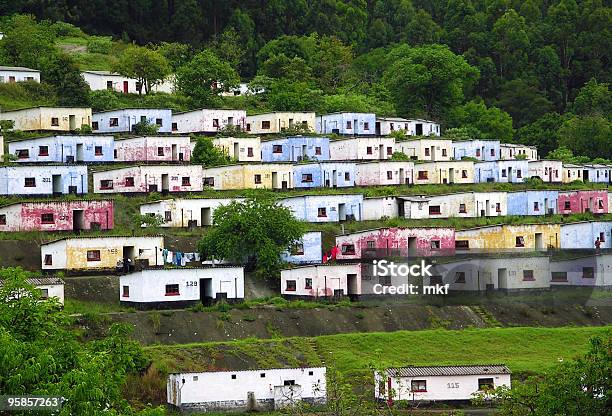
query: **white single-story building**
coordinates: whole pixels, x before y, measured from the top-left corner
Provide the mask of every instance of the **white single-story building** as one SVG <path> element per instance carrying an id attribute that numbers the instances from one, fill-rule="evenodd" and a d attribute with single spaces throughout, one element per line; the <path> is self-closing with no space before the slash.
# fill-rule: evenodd
<path id="1" fill-rule="evenodd" d="M 40 71 L 24 67 L 0 66 L 0 83 L 24 82 L 27 81 L 37 82 L 40 83 Z"/>
<path id="2" fill-rule="evenodd" d="M 81 73 L 85 81 L 89 86 L 92 91 L 103 90 L 108 90 L 130 94 L 146 93 L 142 85 L 138 80 L 124 76 L 120 74 L 102 70 L 88 70 Z M 157 92 L 172 93 L 174 89 L 174 83 L 172 79 L 168 79 L 152 87 L 152 92 Z"/>
<path id="3" fill-rule="evenodd" d="M 376 135 L 389 135 L 391 132 L 400 130 L 404 132 L 406 136 L 441 136 L 440 124 L 433 121 L 418 119 L 408 119 L 396 117 L 391 117 L 387 118 L 383 117 L 376 117 Z"/>
<path id="4" fill-rule="evenodd" d="M 528 161 L 538 160 L 538 152 L 536 147 L 534 146 L 506 143 L 500 143 L 500 151 L 501 157 L 499 158 L 503 160 L 516 159 L 518 155 L 520 159 L 520 157 L 525 157 Z"/>
<path id="5" fill-rule="evenodd" d="M 157 126 L 159 133 L 171 133 L 172 113 L 172 109 L 136 108 L 124 108 L 94 113 L 92 116 L 92 124 L 91 122 L 92 131 L 98 133 L 128 133 L 133 131 L 135 125 L 139 123 L 145 123 Z"/>
<path id="6" fill-rule="evenodd" d="M 113 156 L 114 140 L 113 136 L 97 135 L 57 135 L 53 136 L 15 140 L 8 143 L 9 153 L 16 156 L 16 162 L 29 163 L 92 163 L 113 162 Z"/>
<path id="7" fill-rule="evenodd" d="M 200 303 L 207 304 L 217 300 L 236 300 L 244 298 L 244 268 L 240 266 L 216 266 L 203 268 L 178 268 L 164 269 L 156 268 L 146 269 L 125 275 L 120 276 L 120 287 L 119 300 L 122 305 L 143 309 L 181 308 Z"/>
<path id="8" fill-rule="evenodd" d="M 213 145 L 219 148 L 229 157 L 235 159 L 239 162 L 261 162 L 261 141 L 259 137 L 245 137 L 241 138 L 227 137 L 212 138 Z M 194 147 L 196 142 L 193 142 Z"/>
<path id="9" fill-rule="evenodd" d="M 198 165 L 144 165 L 131 167 L 98 171 L 93 174 L 94 193 L 118 193 L 173 192 L 191 192 L 202 191 L 203 187 L 202 174 L 202 167 Z"/>
<path id="10" fill-rule="evenodd" d="M 387 369 L 383 373 L 376 371 L 374 375 L 375 381 L 375 398 L 382 401 L 416 401 L 420 402 L 455 401 L 470 401 L 475 393 L 491 390 L 501 386 L 511 387 L 511 371 L 506 365 L 500 364 L 490 365 L 424 366 L 413 366 Z"/>
<path id="11" fill-rule="evenodd" d="M 357 295 L 361 294 L 361 264 L 337 264 L 320 264 L 297 267 L 286 269 L 281 271 L 281 295 L 289 297 L 296 297 L 313 298 Z"/>
<path id="12" fill-rule="evenodd" d="M 146 136 L 142 137 L 118 138 L 114 140 L 114 161 L 129 162 L 137 161 L 156 162 L 178 162 L 189 161 L 191 157 L 191 139 L 187 136 Z"/>
<path id="13" fill-rule="evenodd" d="M 176 198 L 145 203 L 140 206 L 140 213 L 143 215 L 156 215 L 161 216 L 164 220 L 160 227 L 176 227 L 207 226 L 212 225 L 214 212 L 218 207 L 230 204 L 235 201 L 243 201 L 245 198 Z"/>
<path id="14" fill-rule="evenodd" d="M 314 131 L 315 125 L 315 112 L 275 112 L 256 115 L 251 115 L 246 117 L 246 132 L 256 135 L 260 134 L 279 133 L 291 128 L 298 127 L 306 131 Z"/>
<path id="15" fill-rule="evenodd" d="M 55 277 L 35 277 L 26 279 L 26 283 L 33 286 L 40 291 L 41 299 L 45 300 L 52 298 L 56 298 L 61 305 L 64 305 L 64 287 L 65 283 L 62 279 Z M 0 286 L 1 288 L 3 283 L 0 279 Z"/>
<path id="16" fill-rule="evenodd" d="M 380 161 L 356 162 L 355 186 L 362 186 L 397 185 L 407 185 L 412 183 L 414 163 L 410 161 L 388 160 Z"/>
<path id="17" fill-rule="evenodd" d="M 167 384 L 167 402 L 173 407 L 179 410 L 189 412 L 238 411 L 268 411 L 294 405 L 300 402 L 305 402 L 315 405 L 322 405 L 326 403 L 326 367 L 305 367 L 303 368 L 265 369 L 238 371 L 226 371 L 191 373 L 175 373 L 169 374 Z"/>
<path id="18" fill-rule="evenodd" d="M 612 255 L 607 253 L 600 253 L 596 255 L 579 255 L 574 258 L 568 259 L 551 259 L 550 265 L 551 279 L 550 283 L 552 287 L 565 286 L 607 287 L 612 287 Z"/>
<path id="19" fill-rule="evenodd" d="M 311 231 L 305 233 L 300 240 L 295 242 L 290 248 L 289 250 L 281 255 L 283 261 L 294 264 L 317 264 L 322 262 L 322 231 Z"/>
<path id="20" fill-rule="evenodd" d="M 379 197 L 363 197 L 362 221 L 377 220 L 385 218 L 397 218 L 400 214 L 400 208 L 403 209 L 398 202 L 398 197 L 394 196 L 383 196 Z"/>
<path id="21" fill-rule="evenodd" d="M 339 160 L 382 160 L 391 159 L 394 151 L 395 141 L 394 137 L 352 137 L 350 138 L 343 138 L 330 141 L 329 145 L 330 153 L 330 160 L 334 161 Z"/>
<path id="22" fill-rule="evenodd" d="M 363 196 L 359 194 L 340 194 L 338 195 L 300 195 L 284 198 L 279 200 L 279 204 L 289 208 L 295 217 L 300 220 L 308 222 L 336 222 L 349 220 L 360 221 L 362 212 Z"/>
<path id="23" fill-rule="evenodd" d="M 534 178 L 540 178 L 543 182 L 550 183 L 562 183 L 563 164 L 561 161 L 553 160 L 536 160 L 534 161 L 529 161 L 528 163 L 529 177 Z"/>
<path id="24" fill-rule="evenodd" d="M 79 107 L 51 107 L 42 106 L 38 107 L 28 108 L 0 112 L 0 120 L 6 120 L 13 121 L 13 130 L 30 131 L 73 131 L 84 126 L 90 126 L 92 121 L 92 112 L 91 108 Z"/>
<path id="25" fill-rule="evenodd" d="M 35 166 L 8 166 L 0 167 L 0 195 L 49 195 L 72 194 L 86 194 L 88 191 L 88 183 L 87 166 L 79 165 L 37 165 Z"/>
<path id="26" fill-rule="evenodd" d="M 220 109 L 197 109 L 197 110 L 175 113 L 172 116 L 172 132 L 181 134 L 192 133 L 216 133 L 220 130 L 229 126 L 236 127 L 243 131 L 246 127 L 246 110 Z"/>
<path id="27" fill-rule="evenodd" d="M 396 141 L 394 151 L 397 152 L 403 153 L 411 159 L 413 160 L 434 161 L 447 161 L 451 160 L 452 152 L 452 140 L 448 139 L 432 138 L 421 138 L 423 139 L 404 140 Z"/>

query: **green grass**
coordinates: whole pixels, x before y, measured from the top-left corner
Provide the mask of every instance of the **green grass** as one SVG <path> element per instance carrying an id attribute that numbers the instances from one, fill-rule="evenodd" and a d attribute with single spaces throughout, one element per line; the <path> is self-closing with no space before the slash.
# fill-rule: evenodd
<path id="1" fill-rule="evenodd" d="M 118 304 L 105 303 L 86 301 L 79 300 L 72 298 L 65 298 L 64 311 L 69 314 L 102 314 L 114 312 L 126 312 L 130 311 L 130 308 L 123 307 Z"/>
<path id="2" fill-rule="evenodd" d="M 416 365 L 487 364 L 506 363 L 516 376 L 529 373 L 541 373 L 557 363 L 560 358 L 567 360 L 583 354 L 587 351 L 590 338 L 595 336 L 610 337 L 612 327 L 601 327 L 523 328 L 501 328 L 450 330 L 400 331 L 389 333 L 369 333 L 343 334 L 310 338 L 291 338 L 272 340 L 249 339 L 224 343 L 209 343 L 145 347 L 155 365 L 167 371 L 206 371 L 212 369 L 223 369 L 225 362 L 233 363 L 232 367 L 248 369 L 293 365 L 325 365 L 333 367 L 347 375 L 369 372 L 372 366 L 377 367 Z"/>

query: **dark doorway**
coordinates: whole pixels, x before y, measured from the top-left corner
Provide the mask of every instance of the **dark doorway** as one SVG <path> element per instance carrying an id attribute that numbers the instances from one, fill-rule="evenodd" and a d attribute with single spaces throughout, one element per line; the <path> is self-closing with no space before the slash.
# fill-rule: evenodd
<path id="1" fill-rule="evenodd" d="M 84 213 L 83 210 L 73 210 L 73 231 L 78 233 L 79 232 L 84 229 L 84 225 L 83 221 L 84 217 Z"/>
<path id="2" fill-rule="evenodd" d="M 416 123 L 415 126 L 415 135 L 420 136 L 424 135 L 423 134 L 423 125 L 420 123 Z"/>
<path id="3" fill-rule="evenodd" d="M 199 283 L 200 291 L 200 299 L 202 303 L 206 305 L 211 304 L 214 298 L 213 293 L 212 282 L 212 278 L 203 278 L 205 279 L 200 279 Z"/>

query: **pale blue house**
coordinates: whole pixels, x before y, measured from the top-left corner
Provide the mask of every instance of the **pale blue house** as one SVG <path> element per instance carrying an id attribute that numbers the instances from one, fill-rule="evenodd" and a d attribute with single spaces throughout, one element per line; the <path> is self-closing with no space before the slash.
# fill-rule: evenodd
<path id="1" fill-rule="evenodd" d="M 279 200 L 280 204 L 289 208 L 297 219 L 308 222 L 336 222 L 350 220 L 360 221 L 362 217 L 363 196 L 359 194 L 348 194 L 344 195 L 303 195 L 286 198 Z"/>
<path id="2" fill-rule="evenodd" d="M 88 191 L 88 181 L 87 166 L 81 165 L 32 165 L 30 166 L 12 166 L 0 167 L 0 195 L 46 196 L 68 194 L 86 194 Z"/>
<path id="3" fill-rule="evenodd" d="M 612 248 L 612 221 L 582 221 L 584 222 L 566 223 L 561 224 L 561 230 L 560 245 L 561 249 L 595 249 L 595 241 L 598 237 L 601 242 L 600 248 Z"/>
<path id="4" fill-rule="evenodd" d="M 318 231 L 313 232 L 308 232 L 303 235 L 302 239 L 294 243 L 289 251 L 282 254 L 281 256 L 282 260 L 289 263 L 297 264 L 322 263 L 322 232 Z"/>
<path id="5" fill-rule="evenodd" d="M 158 133 L 172 133 L 172 109 L 136 108 L 126 108 L 95 113 L 92 116 L 92 121 L 91 126 L 93 131 L 97 133 L 115 133 L 132 132 L 136 124 L 144 122 L 151 125 L 156 125 L 158 129 Z"/>
<path id="6" fill-rule="evenodd" d="M 324 161 L 330 159 L 329 142 L 329 138 L 325 137 L 292 136 L 292 137 L 281 138 L 272 140 L 266 140 L 261 142 L 261 160 L 264 162 L 298 162 L 303 160 Z"/>
<path id="7" fill-rule="evenodd" d="M 54 163 L 91 163 L 114 162 L 114 140 L 113 136 L 92 135 L 59 135 L 55 136 L 28 139 L 13 141 L 8 143 L 9 153 L 15 155 L 17 162 Z"/>
<path id="8" fill-rule="evenodd" d="M 475 158 L 482 161 L 493 161 L 501 158 L 500 147 L 500 140 L 461 140 L 452 142 L 453 154 L 453 158 L 456 160 L 460 160 L 465 157 Z"/>
<path id="9" fill-rule="evenodd" d="M 496 160 L 498 161 L 478 162 L 474 163 L 475 175 L 474 179 L 476 183 L 490 182 L 507 183 L 523 183 L 528 176 L 529 165 L 527 160 Z"/>
<path id="10" fill-rule="evenodd" d="M 531 216 L 553 214 L 557 213 L 558 190 L 526 190 L 528 191 L 508 192 L 507 195 L 507 215 L 527 215 Z"/>
<path id="11" fill-rule="evenodd" d="M 350 187 L 355 186 L 356 168 L 355 163 L 351 162 L 322 161 L 314 163 L 300 163 L 293 166 L 293 180 L 294 188 L 338 187 Z"/>
<path id="12" fill-rule="evenodd" d="M 316 116 L 316 132 L 320 134 L 358 135 L 376 135 L 376 115 L 372 113 L 360 113 L 339 112 Z"/>

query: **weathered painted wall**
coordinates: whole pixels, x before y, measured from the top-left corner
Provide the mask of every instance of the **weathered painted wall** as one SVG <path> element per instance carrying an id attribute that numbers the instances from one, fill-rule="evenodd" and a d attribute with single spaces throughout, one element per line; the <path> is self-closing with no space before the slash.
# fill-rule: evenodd
<path id="1" fill-rule="evenodd" d="M 584 221 L 586 222 L 566 223 L 560 225 L 560 247 L 563 249 L 595 249 L 595 241 L 599 236 L 601 243 L 601 248 L 612 248 L 612 221 Z"/>
<path id="2" fill-rule="evenodd" d="M 246 111 L 242 110 L 206 109 L 200 109 L 198 110 L 172 114 L 172 132 L 181 134 L 190 133 L 215 133 L 229 126 L 239 127 L 243 131 L 246 127 Z"/>
<path id="3" fill-rule="evenodd" d="M 133 262 L 141 260 L 148 260 L 150 265 L 163 264 L 162 252 L 164 241 L 162 236 L 140 237 L 115 237 L 69 238 L 41 245 L 42 270 L 80 270 L 115 269 L 118 261 L 124 258 L 124 247 L 132 247 L 132 254 L 126 253 Z M 98 251 L 100 260 L 88 261 L 88 252 Z"/>
<path id="4" fill-rule="evenodd" d="M 351 187 L 355 185 L 356 168 L 354 162 L 333 162 L 308 163 L 301 163 L 292 166 L 293 172 L 293 181 L 295 188 L 332 187 Z"/>
<path id="5" fill-rule="evenodd" d="M 585 167 L 588 173 L 587 179 L 589 182 L 602 183 L 612 183 L 612 167 L 604 165 L 586 165 Z"/>
<path id="6" fill-rule="evenodd" d="M 295 217 L 303 221 L 310 222 L 333 222 L 344 221 L 350 218 L 357 221 L 361 221 L 361 215 L 363 204 L 363 195 L 314 195 L 290 197 L 279 200 L 280 204 L 289 208 L 293 213 Z"/>
<path id="7" fill-rule="evenodd" d="M 261 160 L 264 162 L 296 162 L 302 160 L 330 160 L 329 138 L 325 137 L 318 137 L 296 136 L 279 139 L 262 141 L 261 146 Z"/>
<path id="8" fill-rule="evenodd" d="M 172 166 L 166 165 L 149 165 L 145 166 L 140 166 L 96 172 L 93 175 L 94 193 L 129 193 L 152 192 L 187 192 L 202 191 L 203 187 L 202 180 L 202 167 L 198 165 L 189 166 L 189 165 Z"/>
<path id="9" fill-rule="evenodd" d="M 48 166 L 22 166 L 0 167 L 0 195 L 42 195 L 65 194 L 72 192 L 78 194 L 83 194 L 88 192 L 87 171 L 87 167 L 74 165 L 68 166 L 58 166 L 50 165 Z"/>
<path id="10" fill-rule="evenodd" d="M 404 217 L 414 219 L 440 218 L 457 217 L 476 217 L 475 199 L 472 193 L 458 193 L 456 194 L 437 195 L 418 197 L 411 197 L 401 198 L 404 202 Z"/>
<path id="11" fill-rule="evenodd" d="M 13 127 L 15 130 L 30 131 L 46 130 L 51 131 L 71 131 L 80 128 L 84 125 L 90 125 L 92 118 L 91 108 L 67 107 L 38 107 L 19 110 L 5 111 L 0 114 L 0 120 L 11 120 L 15 123 Z"/>
<path id="12" fill-rule="evenodd" d="M 200 226 L 207 226 L 212 224 L 213 216 L 216 209 L 221 206 L 227 205 L 234 201 L 243 201 L 245 198 L 213 198 L 193 199 L 189 198 L 185 199 L 169 199 L 141 205 L 140 208 L 140 213 L 144 215 L 149 214 L 161 216 L 164 220 L 161 227 L 187 227 L 191 221 L 195 221 L 195 225 Z"/>
<path id="13" fill-rule="evenodd" d="M 55 136 L 23 140 L 13 141 L 8 144 L 9 153 L 17 157 L 16 162 L 63 163 L 85 162 L 92 163 L 113 162 L 113 158 L 114 140 L 113 136 L 89 135 L 66 135 L 64 136 Z"/>
<path id="14" fill-rule="evenodd" d="M 322 234 L 319 230 L 315 232 L 306 232 L 303 236 L 300 242 L 295 243 L 302 248 L 302 254 L 300 254 L 294 250 L 294 252 L 288 251 L 281 256 L 283 261 L 290 263 L 297 264 L 321 263 L 322 259 Z"/>
<path id="15" fill-rule="evenodd" d="M 376 135 L 389 135 L 393 131 L 403 130 L 406 136 L 440 136 L 440 125 L 434 122 L 425 120 L 417 120 L 398 118 L 376 118 Z"/>
<path id="16" fill-rule="evenodd" d="M 500 144 L 500 140 L 466 140 L 464 141 L 453 141 L 452 146 L 453 158 L 456 160 L 460 160 L 465 157 L 475 158 L 482 161 L 492 161 L 497 160 L 501 157 Z"/>
<path id="17" fill-rule="evenodd" d="M 188 162 L 191 158 L 191 151 L 190 138 L 187 136 L 149 136 L 115 140 L 115 161 L 138 161 L 161 162 L 174 162 L 183 161 Z"/>
<path id="18" fill-rule="evenodd" d="M 579 191 L 559 191 L 558 196 L 558 212 L 561 214 L 568 214 L 588 212 L 599 214 L 608 214 L 608 192 L 605 190 L 581 190 Z"/>
<path id="19" fill-rule="evenodd" d="M 390 196 L 386 197 L 372 197 L 364 198 L 363 200 L 362 219 L 366 221 L 371 220 L 378 220 L 384 218 L 397 218 L 399 215 L 399 205 L 398 198 L 394 196 Z"/>
<path id="20" fill-rule="evenodd" d="M 244 138 L 222 137 L 213 139 L 213 144 L 224 151 L 228 156 L 235 159 L 239 162 L 261 162 L 261 141 L 259 137 L 253 138 Z"/>
<path id="21" fill-rule="evenodd" d="M 359 264 L 324 264 L 281 270 L 281 294 L 291 296 L 303 296 L 316 298 L 333 296 L 336 291 L 342 290 L 344 295 L 355 294 L 361 294 L 361 268 Z M 291 290 L 294 283 L 295 285 L 295 290 Z"/>
<path id="22" fill-rule="evenodd" d="M 313 132 L 315 128 L 315 112 L 276 112 L 274 113 L 267 113 L 265 114 L 246 116 L 246 131 L 252 134 L 257 134 L 278 133 L 294 126 L 300 126 Z"/>
<path id="23" fill-rule="evenodd" d="M 534 177 L 538 177 L 547 183 L 555 183 L 562 182 L 562 161 L 546 160 L 541 160 L 539 161 L 529 161 L 529 176 L 533 178 Z"/>
<path id="24" fill-rule="evenodd" d="M 452 141 L 447 139 L 429 139 L 423 138 L 423 139 L 400 141 L 395 142 L 395 151 L 403 153 L 414 160 L 431 161 L 447 161 L 451 159 L 452 155 Z"/>
<path id="25" fill-rule="evenodd" d="M 376 162 L 364 162 L 356 164 L 356 175 L 355 184 L 358 186 L 385 185 L 403 185 L 412 183 L 414 163 L 406 161 L 378 161 Z"/>
<path id="26" fill-rule="evenodd" d="M 474 162 L 470 161 L 441 161 L 437 162 L 428 162 L 415 164 L 413 174 L 413 184 L 425 184 L 460 183 L 467 184 L 474 183 Z"/>
<path id="27" fill-rule="evenodd" d="M 560 247 L 560 224 L 528 224 L 526 225 L 510 225 L 488 226 L 464 230 L 458 230 L 455 237 L 457 241 L 468 241 L 470 250 L 474 249 L 495 250 L 544 250 L 549 247 L 556 248 Z"/>
<path id="28" fill-rule="evenodd" d="M 562 261 L 551 261 L 550 265 L 551 273 L 551 286 L 587 286 L 608 287 L 612 286 L 612 255 L 600 253 L 599 255 L 593 256 L 588 256 Z"/>
<path id="29" fill-rule="evenodd" d="M 525 159 L 531 161 L 534 160 L 538 160 L 537 148 L 531 146 L 527 146 L 507 143 L 500 143 L 501 159 L 507 160 L 511 159 L 515 159 L 517 155 L 526 155 L 527 159 Z"/>
<path id="30" fill-rule="evenodd" d="M 332 114 L 321 115 L 316 117 L 316 132 L 320 134 L 332 134 L 332 133 L 344 135 L 374 135 L 375 133 L 376 116 L 372 113 L 330 113 Z"/>
<path id="31" fill-rule="evenodd" d="M 70 201 L 28 202 L 24 202 L 0 208 L 0 231 L 10 232 L 23 231 L 71 231 L 76 228 L 87 230 L 92 229 L 92 223 L 96 223 L 101 230 L 113 229 L 113 201 L 109 200 L 76 200 Z M 74 211 L 82 211 L 82 219 L 75 218 Z M 53 217 L 52 221 L 47 217 L 50 213 Z M 47 215 L 44 222 L 42 215 Z M 75 225 L 75 219 L 79 223 Z"/>
<path id="32" fill-rule="evenodd" d="M 240 189 L 289 189 L 293 188 L 292 172 L 292 165 L 286 164 L 245 164 L 243 165 L 231 165 L 205 169 L 203 171 L 204 180 L 207 185 L 219 190 Z"/>
<path id="33" fill-rule="evenodd" d="M 32 69 L 27 68 L 15 67 L 3 67 L 0 71 L 0 83 L 24 82 L 27 81 L 40 82 L 40 71 Z"/>
<path id="34" fill-rule="evenodd" d="M 375 255 L 379 252 L 387 250 L 400 252 L 400 255 L 419 256 L 452 255 L 455 249 L 455 231 L 451 228 L 383 228 L 355 233 L 337 236 L 336 245 L 341 249 L 337 259 L 357 259 Z"/>
<path id="35" fill-rule="evenodd" d="M 110 133 L 131 132 L 134 125 L 144 120 L 149 124 L 158 125 L 158 133 L 171 133 L 172 110 L 168 109 L 134 109 L 123 109 L 101 112 L 93 114 L 92 119 L 92 130 L 97 133 Z"/>
<path id="36" fill-rule="evenodd" d="M 578 165 L 571 164 L 563 164 L 563 168 L 562 183 L 570 183 L 574 181 L 583 181 L 582 177 L 583 167 Z"/>

